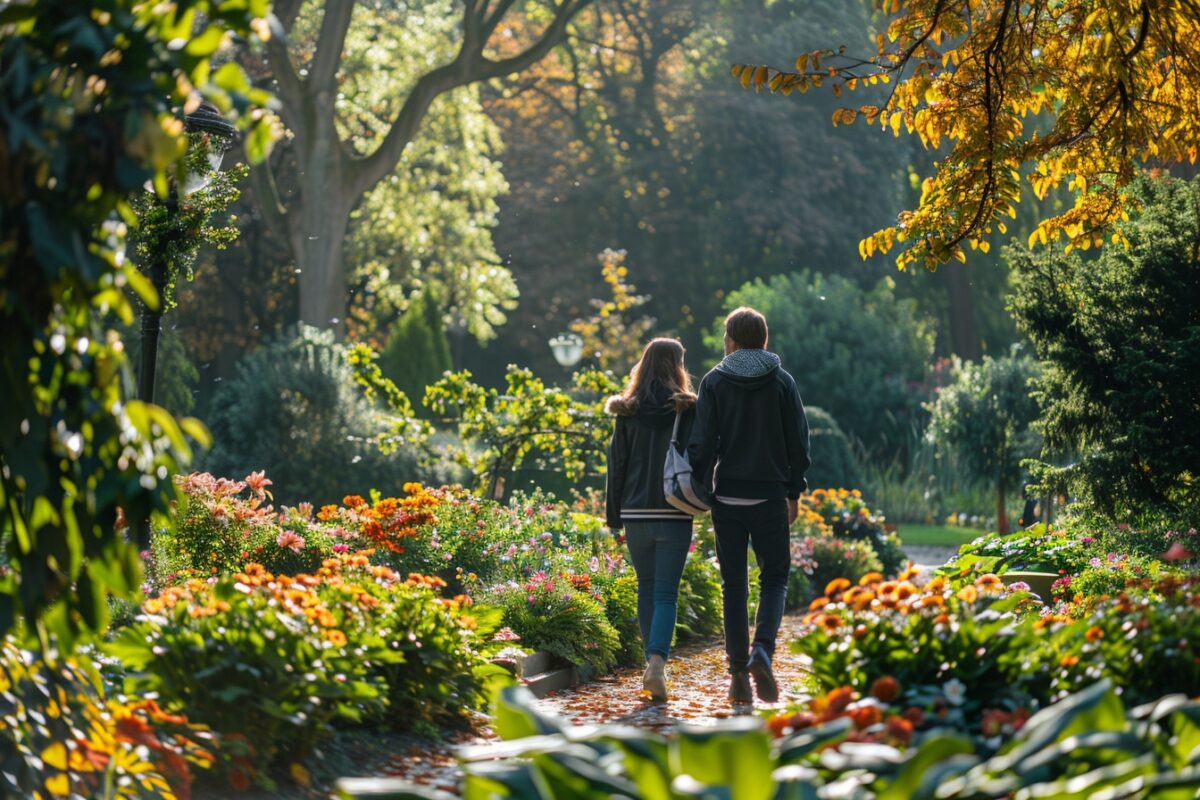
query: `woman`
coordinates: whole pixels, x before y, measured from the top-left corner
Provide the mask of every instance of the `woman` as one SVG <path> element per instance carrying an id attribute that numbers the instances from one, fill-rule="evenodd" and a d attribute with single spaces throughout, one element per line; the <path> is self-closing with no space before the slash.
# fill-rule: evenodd
<path id="1" fill-rule="evenodd" d="M 692 518 L 664 501 L 663 466 L 678 414 L 680 422 L 675 441 L 687 443 L 694 417 L 695 398 L 684 362 L 684 347 L 676 340 L 657 337 L 647 345 L 623 392 L 607 400 L 606 411 L 617 418 L 608 453 L 606 497 L 607 525 L 614 530 L 625 529 L 626 542 L 638 580 L 638 618 L 647 664 L 642 683 L 655 702 L 666 702 L 668 695 L 665 669 L 676 621 L 678 588 L 692 539 Z"/>

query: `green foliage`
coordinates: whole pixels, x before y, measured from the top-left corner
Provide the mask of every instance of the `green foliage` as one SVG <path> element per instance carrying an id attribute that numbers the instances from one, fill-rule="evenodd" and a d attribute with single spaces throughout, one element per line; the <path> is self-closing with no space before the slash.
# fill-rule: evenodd
<path id="1" fill-rule="evenodd" d="M 863 485 L 862 471 L 850 445 L 849 440 L 833 416 L 818 406 L 806 405 L 805 411 L 810 430 L 810 452 L 813 464 L 805 475 L 809 485 L 815 487 L 858 487 Z"/>
<path id="2" fill-rule="evenodd" d="M 637 617 L 637 577 L 631 574 L 622 576 L 607 583 L 602 590 L 606 618 L 619 635 L 620 648 L 617 654 L 617 663 L 623 665 L 641 665 L 644 655 L 644 645 L 641 640 L 640 629 Z"/>
<path id="3" fill-rule="evenodd" d="M 372 488 L 394 494 L 404 482 L 428 478 L 439 482 L 448 476 L 446 468 L 421 469 L 417 453 L 383 454 L 379 446 L 388 417 L 357 390 L 344 347 L 335 343 L 333 333 L 301 326 L 293 337 L 284 336 L 243 358 L 236 377 L 224 383 L 214 396 L 209 414 L 215 444 L 204 460 L 204 467 L 213 473 L 243 475 L 263 469 L 274 478 L 276 498 L 283 502 L 307 501 L 316 505 L 336 502 L 346 493 L 366 494 Z"/>
<path id="4" fill-rule="evenodd" d="M 769 347 L 782 357 L 784 366 L 795 375 L 803 400 L 824 409 L 835 409 L 837 422 L 848 435 L 859 439 L 872 454 L 892 454 L 904 441 L 904 433 L 911 420 L 921 415 L 922 382 L 933 351 L 933 332 L 929 323 L 918 315 L 914 301 L 896 298 L 893 281 L 885 278 L 867 292 L 843 277 L 819 275 L 808 270 L 749 283 L 729 295 L 725 305 L 730 309 L 743 305 L 753 306 L 766 316 L 770 331 Z M 708 343 L 719 350 L 720 330 Z"/>
<path id="5" fill-rule="evenodd" d="M 1039 524 L 1024 530 L 1005 535 L 997 533 L 988 534 L 960 547 L 958 559 L 946 568 L 946 573 L 968 568 L 984 572 L 1001 572 L 1013 570 L 1054 572 L 1064 571 L 1072 573 L 1082 570 L 1094 553 L 1088 546 L 1090 537 L 1078 535 L 1064 528 L 1052 528 Z"/>
<path id="6" fill-rule="evenodd" d="M 685 565 L 679 589 L 676 628 L 677 636 L 682 639 L 701 639 L 717 635 L 722 631 L 722 607 L 720 572 L 711 561 L 692 555 Z"/>
<path id="7" fill-rule="evenodd" d="M 975 479 L 990 482 L 995 488 L 997 499 L 997 516 L 1000 533 L 1007 533 L 1006 500 L 1021 483 L 1021 461 L 1036 454 L 1040 444 L 1032 426 L 1038 415 L 1038 404 L 1029 391 L 1039 371 L 1034 359 L 1014 355 L 1002 358 L 984 357 L 981 363 L 955 362 L 954 383 L 942 388 L 932 406 L 928 434 L 942 452 L 953 452 L 957 462 Z"/>
<path id="8" fill-rule="evenodd" d="M 622 646 L 618 632 L 608 620 L 604 606 L 583 589 L 577 589 L 569 576 L 550 576 L 538 573 L 524 583 L 501 586 L 489 599 L 504 609 L 503 624 L 520 635 L 523 646 L 536 650 L 544 650 L 572 664 L 589 666 L 601 672 L 615 665 Z"/>
<path id="9" fill-rule="evenodd" d="M 143 195 L 147 179 L 165 196 L 169 177 L 180 175 L 187 140 L 172 109 L 194 99 L 197 88 L 225 111 L 236 105 L 259 159 L 270 140 L 270 116 L 247 113 L 268 98 L 264 92 L 251 90 L 240 67 L 231 62 L 210 73 L 210 58 L 232 31 L 256 42 L 267 11 L 265 0 L 235 4 L 193 0 L 168 5 L 112 0 L 98 4 L 70 1 L 7 4 L 0 19 L 0 131 L 6 143 L 0 161 L 4 182 L 0 212 L 0 366 L 6 397 L 0 411 L 0 531 L 6 559 L 15 569 L 0 580 L 0 632 L 9 630 L 17 618 L 27 619 L 45 641 L 51 627 L 66 647 L 83 630 L 103 627 L 107 591 L 125 593 L 138 584 L 137 548 L 116 533 L 117 508 L 136 521 L 166 507 L 171 490 L 167 476 L 191 458 L 185 434 L 205 442 L 202 426 L 120 398 L 118 380 L 124 364 L 112 317 L 129 324 L 133 310 L 126 288 L 132 286 L 146 302 L 158 302 L 146 281 L 121 254 L 126 226 L 136 221 L 128 198 Z"/>
<path id="10" fill-rule="evenodd" d="M 176 281 L 182 274 L 189 282 L 193 277 L 193 268 L 201 245 L 210 245 L 222 250 L 239 235 L 234 225 L 213 226 L 212 216 L 225 211 L 241 197 L 237 185 L 249 172 L 247 165 L 239 164 L 227 170 L 212 171 L 209 159 L 210 150 L 219 146 L 206 132 L 187 133 L 187 151 L 183 160 L 184 174 L 189 176 L 206 175 L 209 183 L 190 192 L 173 187 L 165 201 L 152 192 L 135 194 L 129 203 L 138 222 L 129 238 L 134 260 L 140 271 L 150 279 L 156 264 L 161 265 L 163 281 L 161 302 L 163 311 L 176 307 Z"/>
<path id="11" fill-rule="evenodd" d="M 1141 214 L 1118 227 L 1130 244 L 1129 249 L 1107 248 L 1097 257 L 1086 259 L 1077 252 L 1009 250 L 1008 255 L 1016 270 L 1015 289 L 1010 305 L 1021 329 L 1030 339 L 1045 368 L 1036 388 L 1045 413 L 1038 424 L 1053 451 L 1075 453 L 1075 462 L 1065 467 L 1041 465 L 1045 482 L 1083 497 L 1104 514 L 1126 521 L 1152 509 L 1193 516 L 1199 507 L 1195 456 L 1200 446 L 1200 275 L 1196 266 L 1200 236 L 1200 182 L 1141 179 L 1133 194 L 1144 205 Z"/>
<path id="12" fill-rule="evenodd" d="M 159 335 L 155 398 L 156 403 L 176 415 L 190 413 L 196 405 L 195 396 L 200 374 L 185 348 L 185 332 L 169 324 L 164 324 Z M 119 329 L 125 355 L 130 364 L 140 364 L 142 339 L 137 323 L 130 325 L 120 325 Z M 136 396 L 137 388 L 133 371 L 129 370 L 123 383 L 124 396 Z"/>
<path id="13" fill-rule="evenodd" d="M 453 449 L 455 460 L 475 474 L 478 485 L 494 497 L 502 496 L 504 483 L 515 470 L 528 465 L 562 470 L 570 480 L 601 473 L 604 456 L 612 428 L 612 417 L 603 412 L 603 400 L 620 389 L 611 375 L 594 371 L 576 373 L 573 392 L 549 387 L 529 370 L 510 365 L 504 390 L 488 389 L 472 381 L 470 372 L 451 373 L 427 389 L 425 403 L 443 422 L 454 425 L 462 445 Z"/>
<path id="14" fill-rule="evenodd" d="M 1029 718 L 1001 749 L 950 730 L 931 730 L 905 751 L 856 729 L 852 715 L 793 730 L 772 743 L 758 718 L 735 718 L 704 727 L 683 725 L 673 738 L 618 725 L 572 730 L 561 721 L 537 712 L 532 694 L 520 687 L 505 688 L 496 700 L 496 716 L 507 724 L 498 727 L 507 742 L 461 749 L 459 756 L 465 773 L 464 798 L 498 797 L 519 800 L 597 800 L 614 796 L 658 798 L 681 796 L 813 800 L 821 796 L 873 796 L 889 800 L 947 798 L 954 800 L 984 796 L 1086 797 L 1119 787 L 1121 797 L 1191 797 L 1200 786 L 1200 777 L 1188 765 L 1196 742 L 1200 739 L 1200 704 L 1177 695 L 1128 712 L 1109 681 L 1100 681 Z M 358 783 L 345 782 L 338 795 L 345 800 L 374 797 L 425 797 L 423 790 L 398 780 L 383 779 Z M 878 707 L 860 702 L 853 713 L 866 712 Z"/>
<path id="15" fill-rule="evenodd" d="M 448 342 L 445 335 L 442 315 L 437 298 L 425 290 L 413 299 L 404 313 L 392 328 L 385 347 L 378 360 L 379 370 L 410 398 L 422 398 L 427 386 L 434 383 L 453 367 Z"/>

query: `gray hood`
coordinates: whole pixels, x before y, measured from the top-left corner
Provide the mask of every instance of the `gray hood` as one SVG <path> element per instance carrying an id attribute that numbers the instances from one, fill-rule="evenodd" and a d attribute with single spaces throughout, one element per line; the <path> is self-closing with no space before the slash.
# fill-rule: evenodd
<path id="1" fill-rule="evenodd" d="M 715 367 L 715 371 L 730 379 L 734 383 L 746 389 L 756 389 L 768 382 L 781 366 L 781 360 L 779 356 L 763 349 L 739 349 L 728 355 Z"/>

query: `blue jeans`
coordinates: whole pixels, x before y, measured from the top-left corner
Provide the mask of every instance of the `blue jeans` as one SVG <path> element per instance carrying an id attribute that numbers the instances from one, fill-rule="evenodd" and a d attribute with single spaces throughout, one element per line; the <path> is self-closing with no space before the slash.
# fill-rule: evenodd
<path id="1" fill-rule="evenodd" d="M 778 499 L 751 506 L 733 506 L 716 503 L 711 510 L 722 582 L 726 650 L 731 672 L 746 670 L 750 646 L 747 608 L 748 596 L 748 544 L 752 544 L 760 571 L 759 593 L 754 644 L 761 644 L 772 656 L 785 605 L 791 556 L 786 502 Z"/>
<path id="2" fill-rule="evenodd" d="M 638 620 L 646 657 L 656 653 L 666 659 L 672 642 L 677 615 L 678 589 L 688 554 L 692 535 L 692 520 L 667 522 L 653 521 L 626 523 L 626 541 L 638 582 L 638 597 L 637 604 Z"/>

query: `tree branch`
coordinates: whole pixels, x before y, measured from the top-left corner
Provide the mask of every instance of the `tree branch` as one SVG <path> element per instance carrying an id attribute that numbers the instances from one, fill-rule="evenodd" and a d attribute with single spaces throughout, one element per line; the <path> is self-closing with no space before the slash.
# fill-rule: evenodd
<path id="1" fill-rule="evenodd" d="M 303 84 L 291 61 L 288 49 L 288 32 L 295 17 L 289 22 L 273 14 L 269 19 L 271 36 L 266 45 L 267 61 L 278 87 L 278 95 L 284 106 L 297 109 L 303 101 Z"/>
<path id="2" fill-rule="evenodd" d="M 356 0 L 326 0 L 318 41 L 317 50 L 312 63 L 308 82 L 319 91 L 332 88 L 334 84 Z"/>

